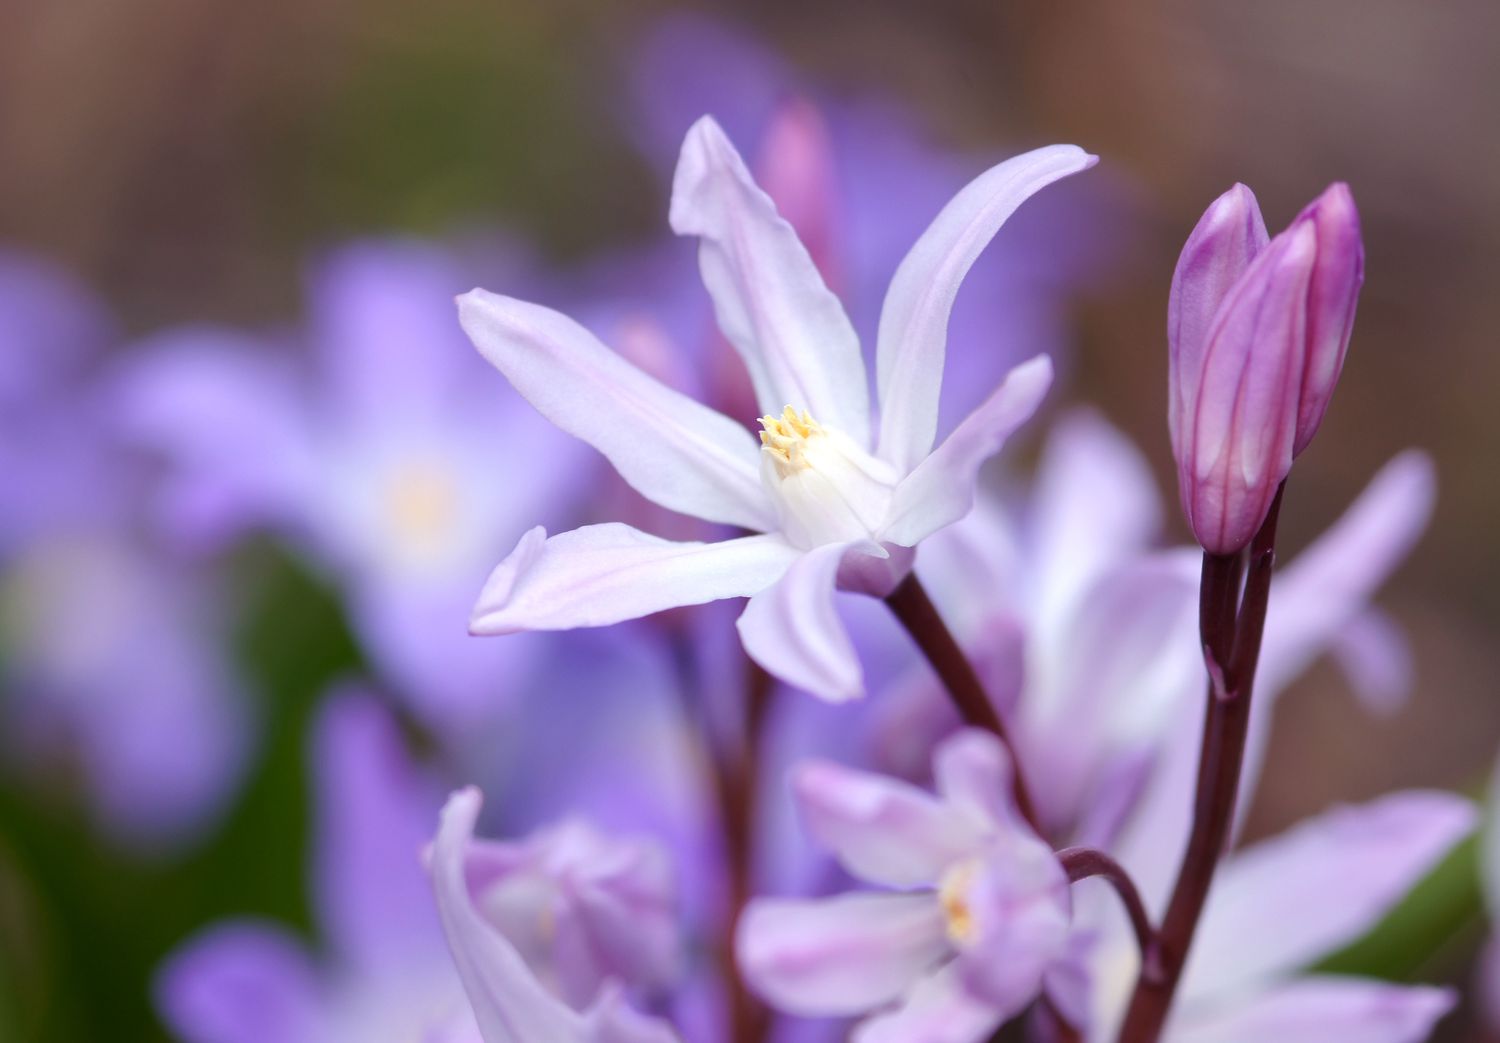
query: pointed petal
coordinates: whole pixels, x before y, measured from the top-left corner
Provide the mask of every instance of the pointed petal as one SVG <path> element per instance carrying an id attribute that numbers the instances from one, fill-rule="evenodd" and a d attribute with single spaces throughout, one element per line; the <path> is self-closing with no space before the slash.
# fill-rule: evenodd
<path id="1" fill-rule="evenodd" d="M 1167 1034 L 1168 1043 L 1297 1043 L 1418 1043 L 1429 1038 L 1436 1023 L 1452 1009 L 1457 998 L 1451 989 L 1394 985 L 1383 981 L 1317 976 L 1295 980 L 1258 994 L 1246 1002 L 1211 1015 L 1194 1017 L 1186 1010 L 1173 1023 Z"/>
<path id="2" fill-rule="evenodd" d="M 946 802 L 986 829 L 1031 836 L 1032 832 L 1014 801 L 1013 779 L 1014 763 L 1010 753 L 994 735 L 976 728 L 963 728 L 945 740 L 934 753 L 933 766 L 937 790 Z"/>
<path id="3" fill-rule="evenodd" d="M 551 309 L 475 289 L 458 299 L 461 324 L 478 349 L 551 423 L 600 450 L 629 484 L 663 507 L 709 520 L 764 531 L 774 528 L 775 514 L 760 479 L 758 449 L 747 427 L 658 382 L 606 347 L 580 324 Z"/>
<path id="4" fill-rule="evenodd" d="M 838 569 L 850 545 L 828 544 L 802 554 L 778 580 L 753 595 L 736 624 L 746 651 L 757 663 L 778 678 L 830 702 L 842 702 L 864 695 L 863 673 L 853 645 L 835 609 L 834 598 Z"/>
<path id="5" fill-rule="evenodd" d="M 878 539 L 911 547 L 930 534 L 964 517 L 973 507 L 977 474 L 981 464 L 1001 448 L 1008 436 L 1035 413 L 1052 381 L 1052 364 L 1046 356 L 1038 356 L 1013 369 L 1002 384 L 948 436 L 946 440 L 897 485 L 888 521 Z"/>
<path id="6" fill-rule="evenodd" d="M 927 976 L 907 996 L 897 1009 L 865 1021 L 856 1027 L 850 1038 L 853 1043 L 984 1043 L 1005 1018 L 1003 1012 L 972 995 L 964 985 L 954 963 L 950 963 Z"/>
<path id="7" fill-rule="evenodd" d="M 1168 324 L 1169 360 L 1169 428 L 1176 455 L 1183 455 L 1188 413 L 1200 387 L 1208 333 L 1222 304 L 1256 255 L 1269 244 L 1268 234 L 1255 196 L 1247 186 L 1237 183 L 1210 205 L 1187 240 L 1175 269 L 1169 297 Z"/>
<path id="8" fill-rule="evenodd" d="M 162 969 L 155 984 L 156 1007 L 174 1036 L 190 1043 L 259 1043 L 266 1040 L 308 1041 L 318 1037 L 321 1002 L 316 971 L 304 946 L 284 930 L 250 922 L 230 922 L 210 929 L 175 952 Z"/>
<path id="9" fill-rule="evenodd" d="M 1287 833 L 1249 848 L 1227 861 L 1214 885 L 1184 977 L 1184 996 L 1195 999 L 1234 993 L 1266 979 L 1303 967 L 1361 936 L 1400 900 L 1460 840 L 1474 828 L 1475 810 L 1467 800 L 1446 793 L 1411 791 L 1392 795 L 1359 807 L 1339 808 L 1310 820 Z"/>
<path id="10" fill-rule="evenodd" d="M 473 837 L 473 829 L 483 799 L 476 788 L 454 792 L 441 814 L 439 831 L 428 858 L 439 913 L 450 949 L 486 1043 L 533 1043 L 544 1039 L 550 1043 L 590 1043 L 590 1036 L 581 1017 L 543 989 L 512 945 L 481 917 L 472 900 L 465 878 L 465 852 Z"/>
<path id="11" fill-rule="evenodd" d="M 813 900 L 756 899 L 747 906 L 736 935 L 736 956 L 742 972 L 755 991 L 778 1009 L 802 1016 L 858 1014 L 898 998 L 949 951 L 941 907 L 932 894 L 851 893 L 830 898 Z"/>
<path id="12" fill-rule="evenodd" d="M 801 816 L 816 842 L 831 852 L 848 872 L 867 881 L 895 888 L 935 885 L 947 867 L 978 849 L 986 823 L 948 805 L 913 785 L 877 774 L 851 769 L 826 761 L 809 761 L 797 768 L 791 783 Z"/>
<path id="13" fill-rule="evenodd" d="M 755 185 L 742 159 L 713 119 L 706 116 L 693 125 L 686 138 L 674 181 L 670 220 L 675 233 L 700 237 L 700 268 L 723 334 L 735 345 L 750 372 L 762 410 L 777 415 L 787 405 L 810 412 L 819 422 L 843 431 L 865 448 L 869 443 L 869 395 L 864 365 L 856 335 L 838 299 L 828 290 L 805 247 L 765 193 Z"/>
<path id="14" fill-rule="evenodd" d="M 776 536 L 758 535 L 712 543 L 667 541 L 617 522 L 583 527 L 548 538 L 540 526 L 528 533 L 490 576 L 475 607 L 469 628 L 472 634 L 492 635 L 527 630 L 551 630 L 608 625 L 675 607 L 700 604 L 724 598 L 750 596 L 773 584 L 801 554 Z"/>
<path id="15" fill-rule="evenodd" d="M 1014 211 L 1034 193 L 1058 179 L 1091 167 L 1098 159 L 1071 145 L 1056 145 L 1028 152 L 991 168 L 962 189 L 945 207 L 904 258 L 893 278 L 881 312 L 877 349 L 877 367 L 880 428 L 877 454 L 903 471 L 910 471 L 929 453 L 936 435 L 939 399 L 946 348 L 948 320 L 960 285 L 978 256 Z"/>

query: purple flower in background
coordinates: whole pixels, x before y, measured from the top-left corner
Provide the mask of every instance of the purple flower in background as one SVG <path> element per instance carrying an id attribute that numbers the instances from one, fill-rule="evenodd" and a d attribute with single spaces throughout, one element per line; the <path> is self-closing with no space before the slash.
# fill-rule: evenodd
<path id="1" fill-rule="evenodd" d="M 802 1015 L 850 1015 L 878 1012 L 854 1030 L 858 1043 L 936 1039 L 960 1043 L 983 1040 L 1039 994 L 1050 967 L 1065 954 L 1071 909 L 1067 875 L 1048 846 L 1031 831 L 1011 801 L 1010 761 L 1001 744 L 988 733 L 967 729 L 945 741 L 935 754 L 936 797 L 905 783 L 827 763 L 806 763 L 794 774 L 794 791 L 810 832 L 851 874 L 892 891 L 855 893 L 809 900 L 756 898 L 745 911 L 737 941 L 738 960 L 749 981 L 773 1006 Z"/>
<path id="2" fill-rule="evenodd" d="M 1244 547 L 1263 521 L 1278 488 L 1320 424 L 1342 367 L 1363 275 L 1363 252 L 1357 212 L 1347 186 L 1336 183 L 1305 209 L 1287 229 L 1270 242 L 1254 195 L 1238 184 L 1209 207 L 1185 246 L 1174 276 L 1169 306 L 1170 386 L 1169 422 L 1184 511 L 1199 543 L 1214 554 L 1230 554 Z"/>
<path id="3" fill-rule="evenodd" d="M 760 533 L 716 543 L 671 543 L 622 524 L 593 525 L 550 538 L 535 528 L 493 573 L 472 616 L 476 634 L 605 625 L 668 608 L 752 595 L 739 626 L 747 651 L 771 673 L 829 699 L 848 699 L 862 692 L 861 668 L 831 606 L 834 585 L 884 595 L 906 571 L 914 545 L 970 510 L 977 468 L 1036 407 L 1050 380 L 1050 367 L 1043 357 L 1019 367 L 934 451 L 948 312 L 963 275 L 1009 214 L 1040 187 L 1092 165 L 1092 157 L 1072 146 L 1052 146 L 1004 163 L 977 178 L 944 209 L 896 271 L 883 309 L 877 354 L 878 423 L 872 423 L 865 369 L 853 329 L 803 247 L 713 121 L 705 118 L 688 134 L 673 189 L 673 229 L 700 238 L 700 265 L 723 331 L 747 364 L 763 416 L 760 450 L 742 425 L 666 387 L 613 353 L 574 321 L 548 309 L 477 290 L 461 299 L 461 320 L 478 347 L 552 422 L 599 448 L 628 483 L 663 507 Z"/>
<path id="4" fill-rule="evenodd" d="M 202 828 L 222 805 L 244 767 L 253 732 L 244 693 L 225 655 L 227 623 L 219 595 L 191 563 L 170 557 L 135 533 L 139 487 L 132 460 L 111 441 L 94 369 L 114 334 L 98 303 L 60 271 L 15 254 L 0 257 L 0 651 L 6 695 L 0 749 L 5 760 L 66 785 L 75 780 L 102 826 L 122 841 L 143 849 L 182 841 Z"/>
<path id="5" fill-rule="evenodd" d="M 252 920 L 232 921 L 208 928 L 177 951 L 159 972 L 156 1002 L 166 1024 L 183 1043 L 368 1043 L 383 1040 L 476 1043 L 481 1038 L 445 948 L 419 859 L 441 792 L 410 763 L 393 720 L 370 696 L 346 693 L 333 697 L 323 709 L 314 732 L 311 762 L 316 788 L 313 898 L 324 945 L 318 957 L 288 929 Z"/>
<path id="6" fill-rule="evenodd" d="M 163 493 L 163 511 L 178 533 L 211 541 L 253 526 L 267 527 L 291 540 L 326 567 L 342 587 L 355 629 L 371 661 L 415 707 L 440 725 L 467 722 L 520 684 L 533 648 L 506 648 L 468 639 L 462 626 L 479 576 L 539 513 L 558 519 L 591 470 L 587 461 L 476 361 L 452 318 L 452 297 L 468 280 L 453 259 L 434 248 L 412 242 L 371 242 L 337 251 L 313 272 L 309 337 L 316 348 L 317 372 L 309 378 L 267 343 L 227 332 L 192 330 L 163 335 L 144 347 L 123 384 L 124 413 L 135 437 L 166 452 L 173 466 Z"/>
<path id="7" fill-rule="evenodd" d="M 543 985 L 501 926 L 515 927 L 518 915 L 538 917 L 545 932 L 557 907 L 553 895 L 518 895 L 506 886 L 508 857 L 522 849 L 474 842 L 473 831 L 483 798 L 472 787 L 453 794 L 442 812 L 438 834 L 428 855 L 433 888 L 448 943 L 486 1043 L 672 1043 L 678 1038 L 667 1024 L 639 1014 L 625 1002 L 618 988 L 607 981 L 582 1012 L 564 1002 Z M 628 955 L 629 922 L 639 914 L 647 931 L 646 952 L 650 965 L 651 936 L 661 939 L 660 873 L 638 849 L 621 848 L 583 875 L 573 875 L 564 904 L 570 923 L 559 923 L 556 958 L 580 961 L 591 984 L 597 984 L 601 962 Z M 605 949 L 563 952 L 564 938 Z M 525 881 L 510 875 L 511 886 Z M 566 878 L 548 878 L 549 886 Z"/>
<path id="8" fill-rule="evenodd" d="M 1479 961 L 1477 986 L 1480 1010 L 1489 1025 L 1500 1031 L 1500 762 L 1496 763 L 1489 789 L 1480 855 L 1481 883 L 1491 922 L 1491 933 Z"/>

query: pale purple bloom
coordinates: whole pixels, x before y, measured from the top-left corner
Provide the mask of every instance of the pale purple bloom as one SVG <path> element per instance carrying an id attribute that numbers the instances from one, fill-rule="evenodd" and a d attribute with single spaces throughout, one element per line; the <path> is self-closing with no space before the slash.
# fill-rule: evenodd
<path id="1" fill-rule="evenodd" d="M 874 1015 L 857 1027 L 852 1038 L 862 1043 L 889 1043 L 917 1039 L 958 1043 L 982 1040 L 1039 994 L 1048 971 L 1067 949 L 1071 907 L 1067 876 L 1048 846 L 1033 833 L 1011 801 L 1010 761 L 1001 744 L 990 734 L 968 729 L 946 740 L 935 755 L 936 796 L 902 782 L 824 762 L 807 763 L 794 774 L 794 791 L 809 831 L 853 875 L 891 891 L 852 893 L 810 900 L 759 898 L 749 904 L 736 939 L 739 964 L 750 983 L 775 1007 L 801 1015 Z"/>
<path id="2" fill-rule="evenodd" d="M 895 274 L 882 316 L 877 356 L 878 418 L 872 417 L 863 360 L 851 325 L 789 225 L 781 219 L 716 124 L 706 117 L 688 134 L 674 186 L 671 217 L 675 231 L 700 238 L 700 266 L 723 332 L 745 360 L 764 416 L 761 448 L 740 423 L 666 387 L 615 354 L 572 320 L 542 307 L 477 290 L 461 299 L 461 320 L 480 350 L 555 424 L 599 448 L 629 484 L 662 507 L 757 533 L 716 543 L 671 543 L 622 524 L 594 525 L 552 537 L 534 528 L 491 576 L 470 621 L 475 634 L 604 625 L 682 605 L 751 595 L 738 626 L 748 652 L 773 674 L 831 700 L 853 698 L 863 690 L 860 666 L 831 606 L 835 585 L 882 595 L 905 573 L 915 544 L 968 513 L 978 467 L 1036 407 L 1051 378 L 1043 357 L 1022 365 L 934 451 L 947 318 L 960 280 L 1001 223 L 1033 192 L 1094 162 L 1072 145 L 1044 148 L 995 167 L 958 194 L 919 240 Z"/>
<path id="3" fill-rule="evenodd" d="M 671 1043 L 678 1037 L 665 1023 L 644 1017 L 627 1004 L 612 983 L 599 988 L 582 1011 L 566 1003 L 545 986 L 495 920 L 507 922 L 519 911 L 496 886 L 493 861 L 504 849 L 478 845 L 472 835 L 482 801 L 479 791 L 471 788 L 454 793 L 442 811 L 439 831 L 427 857 L 438 908 L 453 959 L 473 1006 L 485 1043 Z M 564 931 L 582 929 L 575 939 L 595 945 L 602 939 L 588 936 L 589 930 L 604 927 L 611 945 L 624 944 L 618 932 L 627 925 L 634 903 L 629 880 L 644 867 L 627 856 L 623 862 L 611 858 L 601 871 L 622 870 L 625 875 L 612 883 L 613 897 L 588 883 L 570 896 L 575 905 L 572 915 L 584 914 L 590 922 L 560 925 Z M 660 922 L 654 882 L 648 884 L 644 910 L 648 924 Z M 533 916 L 545 917 L 556 907 L 543 900 L 530 908 Z M 609 908 L 619 897 L 631 897 L 626 909 Z M 512 906 L 498 911 L 485 907 L 496 900 Z"/>
<path id="4" fill-rule="evenodd" d="M 1281 835 L 1232 854 L 1219 871 L 1185 971 L 1178 1004 L 1164 1038 L 1169 1043 L 1261 1043 L 1269 1037 L 1291 1043 L 1419 1043 L 1455 1002 L 1449 990 L 1306 973 L 1306 969 L 1372 929 L 1474 827 L 1475 813 L 1469 801 L 1446 793 L 1410 791 L 1323 813 Z M 1088 1040 L 1110 1041 L 1136 975 L 1135 939 L 1112 906 L 1114 895 L 1078 891 L 1076 920 L 1094 938 L 1085 960 L 1093 985 Z M 1130 827 L 1121 841 L 1120 854 L 1151 906 L 1159 911 L 1176 865 L 1161 854 L 1162 836 L 1154 827 Z M 1160 799 L 1183 798 L 1181 790 Z M 1147 813 L 1142 822 L 1162 821 Z"/>
<path id="5" fill-rule="evenodd" d="M 439 725 L 470 720 L 522 684 L 534 646 L 505 648 L 469 639 L 462 626 L 479 576 L 538 514 L 565 519 L 572 491 L 590 475 L 589 461 L 526 407 L 476 359 L 452 319 L 452 296 L 468 279 L 450 255 L 417 242 L 370 242 L 339 250 L 313 271 L 308 336 L 315 350 L 314 373 L 263 340 L 221 331 L 185 330 L 157 337 L 133 360 L 121 393 L 128 424 L 138 439 L 165 452 L 173 465 L 162 492 L 162 511 L 183 538 L 218 540 L 250 527 L 266 527 L 291 540 L 327 569 L 343 590 L 355 630 L 375 667 L 408 700 Z"/>
<path id="6" fill-rule="evenodd" d="M 1480 1009 L 1488 1024 L 1500 1030 L 1500 926 L 1500 867 L 1500 762 L 1496 763 L 1488 791 L 1480 857 L 1483 894 L 1491 921 L 1491 936 L 1486 943 L 1479 963 L 1477 984 Z"/>
<path id="7" fill-rule="evenodd" d="M 311 760 L 316 790 L 313 898 L 323 944 L 316 956 L 288 928 L 253 920 L 230 921 L 208 928 L 177 951 L 159 973 L 156 992 L 159 1011 L 176 1036 L 186 1043 L 360 1043 L 420 1040 L 430 1043 L 478 1043 L 480 1035 L 446 951 L 419 859 L 441 791 L 410 762 L 392 717 L 370 697 L 348 693 L 336 696 L 324 707 L 315 729 Z"/>
<path id="8" fill-rule="evenodd" d="M 22 256 L 0 253 L 0 652 L 6 692 L 0 747 L 5 760 L 61 787 L 78 785 L 93 817 L 120 841 L 145 849 L 180 842 L 196 834 L 223 805 L 244 767 L 254 731 L 247 700 L 225 654 L 228 621 L 219 593 L 193 565 L 165 553 L 137 535 L 139 486 L 133 460 L 113 443 L 96 374 L 112 334 L 110 319 L 93 296 L 60 271 Z"/>
<path id="9" fill-rule="evenodd" d="M 1169 306 L 1170 378 L 1169 421 L 1183 507 L 1197 540 L 1212 553 L 1227 554 L 1243 548 L 1260 525 L 1280 484 L 1321 423 L 1344 360 L 1363 274 L 1363 253 L 1357 212 L 1347 186 L 1336 183 L 1305 209 L 1285 231 L 1269 242 L 1254 194 L 1238 184 L 1211 205 L 1186 243 L 1175 274 Z"/>

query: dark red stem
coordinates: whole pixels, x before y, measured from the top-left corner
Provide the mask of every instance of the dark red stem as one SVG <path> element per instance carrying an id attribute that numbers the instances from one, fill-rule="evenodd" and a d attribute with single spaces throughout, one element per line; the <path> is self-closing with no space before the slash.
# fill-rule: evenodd
<path id="1" fill-rule="evenodd" d="M 895 616 L 911 636 L 940 679 L 963 720 L 968 724 L 990 731 L 998 737 L 1011 754 L 1014 798 L 1020 811 L 1038 834 L 1042 832 L 1016 750 L 1003 721 L 986 693 L 969 660 L 957 643 L 914 573 L 910 573 L 885 599 Z"/>
<path id="2" fill-rule="evenodd" d="M 1117 893 L 1130 920 L 1142 957 L 1143 967 L 1149 967 L 1153 977 L 1160 977 L 1160 968 L 1156 966 L 1156 936 L 1143 902 L 1135 885 L 1126 870 L 1107 854 L 1096 849 L 1084 847 L 1071 847 L 1058 852 L 1057 857 L 1072 883 L 1096 877 L 1107 881 Z"/>
<path id="3" fill-rule="evenodd" d="M 1200 594 L 1200 630 L 1209 682 L 1191 834 L 1155 947 L 1155 959 L 1145 960 L 1119 1037 L 1119 1043 L 1156 1043 L 1167 1018 L 1214 875 L 1231 835 L 1249 725 L 1254 676 L 1258 661 L 1273 568 L 1276 528 L 1284 482 L 1247 551 L 1243 596 L 1239 597 L 1241 558 L 1205 553 Z"/>

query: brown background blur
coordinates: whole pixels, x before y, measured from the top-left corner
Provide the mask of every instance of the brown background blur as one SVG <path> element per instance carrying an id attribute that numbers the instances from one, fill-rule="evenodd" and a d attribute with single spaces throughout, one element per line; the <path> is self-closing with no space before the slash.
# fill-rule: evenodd
<path id="1" fill-rule="evenodd" d="M 799 0 L 716 5 L 834 87 L 872 86 L 910 98 L 944 142 L 993 147 L 1013 141 L 1078 141 L 1134 185 L 1142 228 L 1119 280 L 1079 305 L 1080 355 L 1071 397 L 1095 400 L 1150 453 L 1166 489 L 1164 300 L 1177 248 L 1207 202 L 1236 179 L 1253 186 L 1274 229 L 1333 179 L 1350 181 L 1364 217 L 1369 273 L 1345 378 L 1317 443 L 1299 465 L 1283 521 L 1293 551 L 1332 520 L 1386 458 L 1414 444 L 1438 458 L 1439 510 L 1429 534 L 1382 600 L 1414 638 L 1419 685 L 1412 705 L 1390 721 L 1357 713 L 1331 667 L 1320 666 L 1287 702 L 1252 828 L 1264 833 L 1330 801 L 1417 783 L 1475 789 L 1499 747 L 1500 608 L 1497 358 L 1500 280 L 1500 5 L 1491 0 L 1319 2 L 970 0 Z M 440 231 L 472 216 L 520 228 L 560 257 L 658 229 L 666 204 L 641 160 L 609 129 L 610 62 L 633 28 L 670 5 L 589 0 L 375 2 L 284 0 L 9 0 L 0 9 L 0 239 L 66 261 L 105 290 L 133 332 L 188 319 L 257 320 L 294 313 L 299 259 L 307 249 L 346 233 L 395 229 Z"/>

